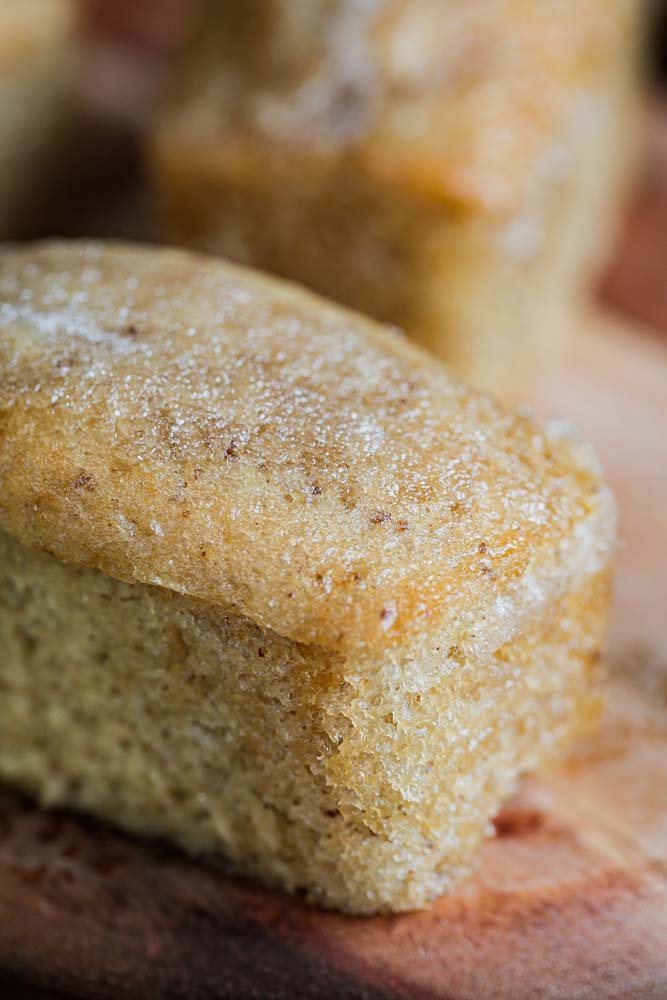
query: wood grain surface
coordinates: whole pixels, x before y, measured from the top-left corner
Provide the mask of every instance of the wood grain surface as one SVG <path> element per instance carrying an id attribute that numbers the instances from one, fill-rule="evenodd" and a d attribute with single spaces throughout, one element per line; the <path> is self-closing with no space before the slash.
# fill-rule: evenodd
<path id="1" fill-rule="evenodd" d="M 667 644 L 663 624 L 667 595 L 664 565 L 667 540 L 667 349 L 614 323 L 596 316 L 579 340 L 565 370 L 539 388 L 535 406 L 546 415 L 570 414 L 596 443 L 622 507 L 622 541 L 610 655 L 609 708 L 600 732 L 549 773 L 530 778 L 496 821 L 497 836 L 486 845 L 477 874 L 459 891 L 422 913 L 380 918 L 353 918 L 317 911 L 200 866 L 161 846 L 132 840 L 90 821 L 59 813 L 45 814 L 10 792 L 0 794 L 0 974 L 8 997 L 30 989 L 77 997 L 122 998 L 348 998 L 352 1000 L 622 1000 L 663 1000 L 667 995 Z"/>

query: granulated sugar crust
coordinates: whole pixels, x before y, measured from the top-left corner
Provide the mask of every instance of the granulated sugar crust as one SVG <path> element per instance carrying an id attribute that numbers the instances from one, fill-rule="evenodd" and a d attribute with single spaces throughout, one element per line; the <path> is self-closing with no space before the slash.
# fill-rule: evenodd
<path id="1" fill-rule="evenodd" d="M 527 418 L 511 414 L 454 379 L 439 362 L 405 341 L 402 336 L 290 286 L 210 258 L 173 250 L 87 243 L 55 244 L 5 249 L 0 256 L 0 525 L 20 540 L 76 564 L 97 568 L 119 579 L 153 584 L 218 604 L 292 639 L 344 650 L 393 646 L 434 627 L 448 629 L 453 642 L 475 655 L 497 648 L 568 589 L 608 563 L 613 532 L 614 507 L 588 447 L 556 431 L 542 432 Z"/>

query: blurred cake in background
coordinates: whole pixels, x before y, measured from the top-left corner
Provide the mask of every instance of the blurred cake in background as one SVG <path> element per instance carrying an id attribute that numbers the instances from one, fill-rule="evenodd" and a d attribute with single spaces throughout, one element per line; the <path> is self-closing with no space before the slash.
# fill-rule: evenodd
<path id="1" fill-rule="evenodd" d="M 42 210 L 53 162 L 54 151 L 58 148 L 68 118 L 74 60 L 73 34 L 75 6 L 72 0 L 0 0 L 0 238 L 11 238 L 33 228 L 35 214 Z"/>
<path id="2" fill-rule="evenodd" d="M 632 124 L 642 5 L 635 0 L 467 0 L 229 0 L 205 3 L 152 138 L 152 156 L 165 237 L 225 255 L 299 281 L 346 304 L 400 326 L 475 383 L 518 398 L 540 368 L 552 360 L 575 323 L 577 303 L 607 249 L 634 147 Z"/>

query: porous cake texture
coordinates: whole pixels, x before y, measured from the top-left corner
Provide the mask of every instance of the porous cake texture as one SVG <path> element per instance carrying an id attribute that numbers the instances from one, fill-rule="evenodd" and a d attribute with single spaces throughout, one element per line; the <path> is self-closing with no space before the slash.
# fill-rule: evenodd
<path id="1" fill-rule="evenodd" d="M 294 279 L 381 320 L 397 324 L 473 382 L 511 397 L 522 396 L 538 371 L 554 361 L 572 326 L 580 296 L 608 243 L 632 157 L 632 123 L 642 4 L 634 0 L 465 0 L 232 0 L 224 4 L 207 0 L 155 131 L 151 155 L 166 232 L 171 238 Z"/>
<path id="2" fill-rule="evenodd" d="M 3 0 L 0 4 L 0 238 L 13 237 L 33 221 L 35 199 L 43 204 L 43 188 L 48 183 L 51 160 L 67 119 L 74 62 L 73 39 L 75 0 Z"/>
<path id="3" fill-rule="evenodd" d="M 492 817 L 522 771 L 539 765 L 590 721 L 598 709 L 594 686 L 607 601 L 615 509 L 588 447 L 555 427 L 545 432 L 453 379 L 443 367 L 397 334 L 292 287 L 215 260 L 176 251 L 91 244 L 52 244 L 0 253 L 0 644 L 0 776 L 51 803 L 81 807 L 134 831 L 167 836 L 192 852 L 223 856 L 234 868 L 333 907 L 360 913 L 421 907 L 468 872 Z"/>

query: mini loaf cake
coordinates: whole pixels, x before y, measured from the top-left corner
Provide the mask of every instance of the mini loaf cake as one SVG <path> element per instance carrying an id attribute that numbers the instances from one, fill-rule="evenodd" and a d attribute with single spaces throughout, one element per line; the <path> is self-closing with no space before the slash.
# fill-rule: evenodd
<path id="1" fill-rule="evenodd" d="M 74 16 L 74 0 L 3 0 L 0 4 L 0 238 L 6 238 L 32 224 L 34 211 L 33 201 L 48 180 L 53 150 L 58 147 L 60 134 L 66 120 L 73 65 L 72 37 Z"/>
<path id="2" fill-rule="evenodd" d="M 608 240 L 632 146 L 631 128 L 639 17 L 643 4 L 634 0 L 465 0 L 308 0 L 208 0 L 155 132 L 151 153 L 167 236 L 301 282 L 348 305 L 401 327 L 476 384 L 516 397 L 560 348 L 572 323 L 578 298 Z"/>
<path id="3" fill-rule="evenodd" d="M 223 856 L 237 870 L 304 894 L 312 901 L 358 913 L 421 907 L 467 873 L 493 816 L 523 770 L 538 766 L 592 720 L 598 710 L 594 686 L 608 595 L 615 508 L 588 447 L 555 428 L 544 431 L 452 378 L 444 367 L 399 335 L 285 284 L 188 252 L 89 244 L 55 244 L 3 250 L 0 258 L 0 777 L 54 804 L 77 806 L 135 831 L 168 837 L 191 852 Z"/>

